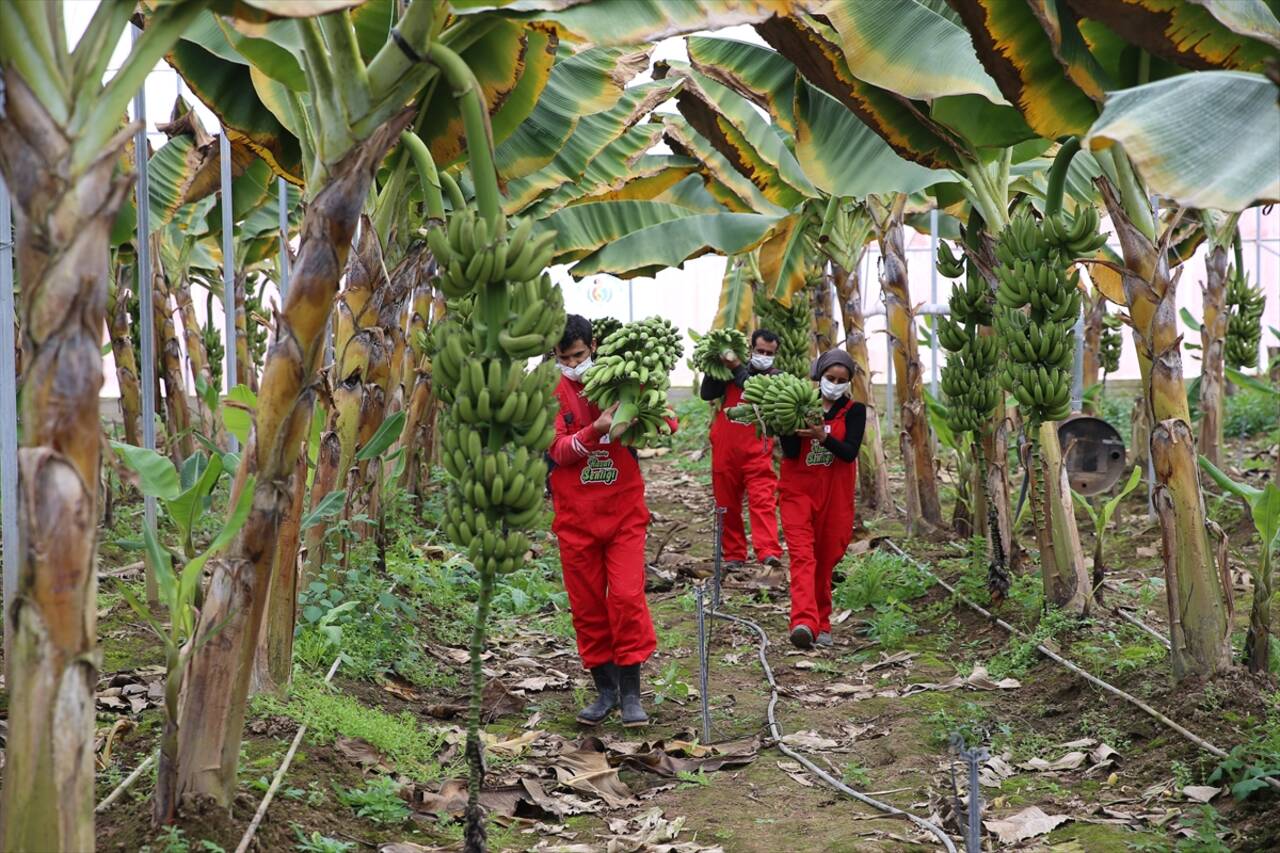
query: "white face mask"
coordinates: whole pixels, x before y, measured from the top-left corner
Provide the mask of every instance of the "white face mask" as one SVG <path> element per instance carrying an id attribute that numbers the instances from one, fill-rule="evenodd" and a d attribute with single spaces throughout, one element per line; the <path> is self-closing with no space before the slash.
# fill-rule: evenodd
<path id="1" fill-rule="evenodd" d="M 770 355 L 752 354 L 750 361 L 751 366 L 758 370 L 762 371 L 770 369 L 773 365 L 774 361 L 774 356 Z"/>
<path id="2" fill-rule="evenodd" d="M 821 395 L 825 400 L 834 401 L 839 399 L 847 394 L 850 387 L 850 383 L 836 383 L 824 377 L 820 381 L 820 389 Z"/>
<path id="3" fill-rule="evenodd" d="M 588 357 L 575 366 L 566 365 L 558 362 L 558 366 L 564 376 L 576 382 L 581 382 L 586 373 L 592 366 L 593 362 L 591 357 Z"/>

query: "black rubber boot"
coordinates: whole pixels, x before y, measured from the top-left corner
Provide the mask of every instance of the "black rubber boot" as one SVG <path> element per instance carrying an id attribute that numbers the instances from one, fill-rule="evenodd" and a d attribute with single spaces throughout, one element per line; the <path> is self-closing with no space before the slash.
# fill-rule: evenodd
<path id="1" fill-rule="evenodd" d="M 618 668 L 614 663 L 608 662 L 591 670 L 598 694 L 595 700 L 578 713 L 577 720 L 580 724 L 591 726 L 600 724 L 619 705 Z"/>
<path id="2" fill-rule="evenodd" d="M 648 717 L 641 704 L 640 673 L 640 664 L 635 664 L 618 668 L 621 697 L 621 714 L 623 726 L 629 728 L 646 726 L 648 722 Z"/>

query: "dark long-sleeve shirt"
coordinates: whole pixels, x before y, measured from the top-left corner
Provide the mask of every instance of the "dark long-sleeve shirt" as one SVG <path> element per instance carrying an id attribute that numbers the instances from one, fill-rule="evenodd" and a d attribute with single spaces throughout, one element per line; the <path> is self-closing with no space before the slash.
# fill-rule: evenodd
<path id="1" fill-rule="evenodd" d="M 866 416 L 866 406 L 861 403 L 855 403 L 845 412 L 845 438 L 841 440 L 828 436 L 822 441 L 822 445 L 841 461 L 848 463 L 854 462 L 858 456 L 865 428 Z M 780 436 L 779 441 L 783 455 L 787 458 L 796 458 L 800 455 L 802 440 L 797 434 Z M 844 397 L 828 405 L 824 413 L 824 421 L 832 421 L 842 406 L 844 406 L 848 398 Z"/>
<path id="2" fill-rule="evenodd" d="M 748 364 L 741 364 L 734 371 L 732 380 L 720 380 L 707 377 L 703 378 L 700 387 L 700 396 L 703 401 L 711 402 L 723 398 L 730 383 L 736 384 L 739 388 L 743 388 L 747 379 L 756 375 L 774 375 L 780 372 L 776 367 L 761 371 L 757 371 Z"/>

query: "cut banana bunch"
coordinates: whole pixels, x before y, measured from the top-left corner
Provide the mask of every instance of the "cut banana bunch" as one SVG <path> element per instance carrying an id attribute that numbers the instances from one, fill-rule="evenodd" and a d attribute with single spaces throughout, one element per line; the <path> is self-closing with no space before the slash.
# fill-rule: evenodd
<path id="1" fill-rule="evenodd" d="M 1228 282 L 1227 295 L 1227 305 L 1229 313 L 1224 351 L 1224 356 L 1227 364 L 1236 370 L 1257 367 L 1259 346 L 1261 339 L 1261 319 L 1265 306 L 1265 296 L 1260 288 L 1250 287 L 1247 280 L 1237 271 L 1233 269 Z"/>
<path id="2" fill-rule="evenodd" d="M 725 410 L 726 416 L 731 420 L 742 423 L 754 423 L 770 436 L 791 435 L 802 429 L 822 423 L 823 417 L 822 404 L 818 392 L 810 382 L 786 373 L 772 375 L 760 375 L 749 378 L 744 385 L 743 403 Z"/>
<path id="3" fill-rule="evenodd" d="M 623 325 L 621 321 L 615 318 L 606 316 L 597 318 L 591 320 L 592 332 L 593 340 L 598 344 L 602 342 L 614 332 L 620 329 Z"/>
<path id="4" fill-rule="evenodd" d="M 547 229 L 534 236 L 532 218 L 519 221 L 504 234 L 491 234 L 488 222 L 473 209 L 469 208 L 449 217 L 446 228 L 434 226 L 427 230 L 427 241 L 440 269 L 439 286 L 449 298 L 460 298 L 483 284 L 502 281 L 525 281 L 540 276 L 553 257 L 556 232 Z"/>
<path id="5" fill-rule="evenodd" d="M 682 355 L 683 347 L 679 334 L 671 323 L 659 317 L 651 317 L 644 320 L 626 324 L 608 336 L 598 347 L 593 366 L 586 374 L 583 392 L 587 399 L 603 410 L 618 404 L 610 434 L 612 439 L 631 446 L 648 446 L 672 432 L 667 419 L 674 416 L 667 402 L 670 371 Z"/>
<path id="6" fill-rule="evenodd" d="M 711 330 L 703 336 L 697 339 L 691 359 L 691 367 L 712 379 L 727 382 L 733 378 L 733 373 L 724 363 L 725 354 L 731 352 L 744 364 L 747 360 L 748 341 L 746 337 L 740 330 L 718 328 Z"/>
<path id="7" fill-rule="evenodd" d="M 771 298 L 757 298 L 756 303 L 762 327 L 773 330 L 781 338 L 774 365 L 780 370 L 802 379 L 807 377 L 810 365 L 811 323 L 810 300 L 803 291 L 793 294 L 790 307 L 783 306 Z"/>

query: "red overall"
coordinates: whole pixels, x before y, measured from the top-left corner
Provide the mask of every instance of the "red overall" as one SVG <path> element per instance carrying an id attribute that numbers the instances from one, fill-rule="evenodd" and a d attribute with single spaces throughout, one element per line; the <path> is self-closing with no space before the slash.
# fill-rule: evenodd
<path id="1" fill-rule="evenodd" d="M 790 558 L 791 629 L 802 624 L 819 633 L 829 632 L 832 603 L 832 572 L 852 540 L 855 510 L 856 462 L 846 463 L 837 458 L 818 441 L 803 438 L 798 458 L 783 458 L 780 478 L 781 518 Z M 846 431 L 845 416 L 853 402 L 847 402 L 826 425 L 830 437 L 844 441 Z"/>
<path id="2" fill-rule="evenodd" d="M 778 480 L 773 467 L 771 439 L 758 437 L 754 425 L 734 423 L 726 417 L 723 410 L 739 404 L 743 391 L 735 382 L 729 382 L 721 408 L 715 415 L 710 430 L 712 454 L 712 484 L 716 505 L 726 508 L 722 540 L 722 553 L 725 561 L 746 561 L 747 543 L 744 528 L 742 506 L 745 495 L 751 520 L 751 538 L 757 560 L 782 556 L 778 536 L 776 505 Z"/>
<path id="3" fill-rule="evenodd" d="M 550 477 L 554 514 L 552 529 L 558 539 L 564 584 L 568 595 L 580 658 L 588 670 L 612 661 L 622 667 L 644 662 L 656 648 L 656 637 L 645 597 L 645 536 L 650 516 L 644 501 L 644 484 L 637 461 L 627 447 L 610 442 L 593 427 L 601 411 L 581 395 L 582 385 L 563 376 L 556 390 L 560 405 L 555 438 L 548 452 L 555 464 Z"/>

